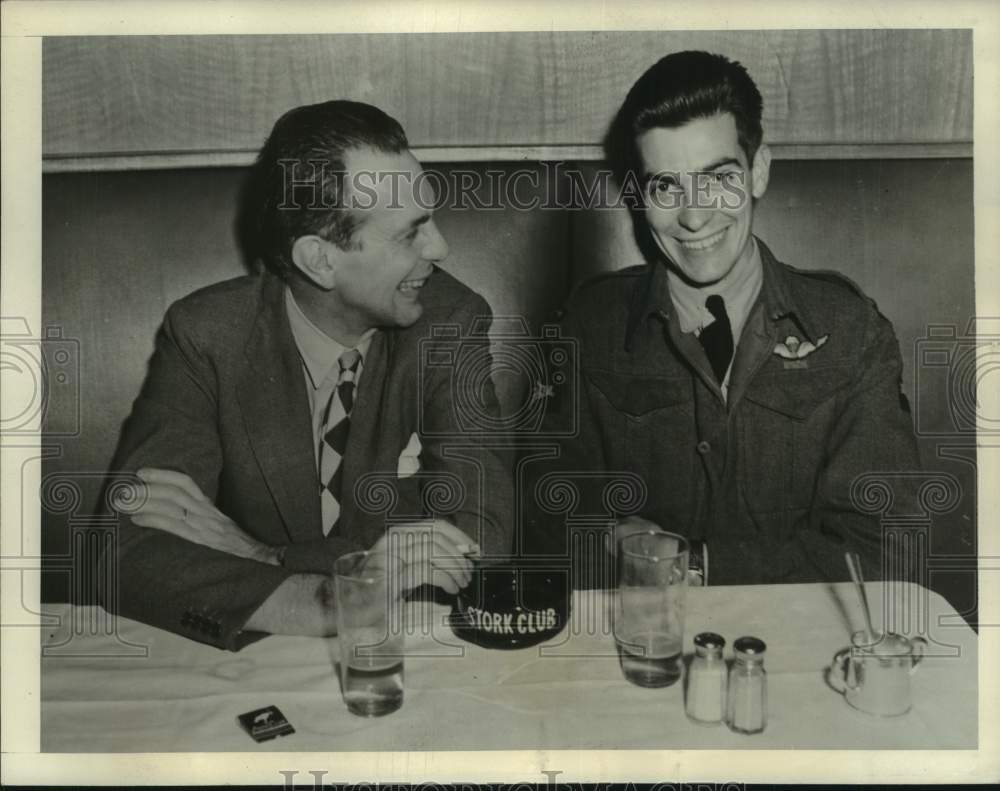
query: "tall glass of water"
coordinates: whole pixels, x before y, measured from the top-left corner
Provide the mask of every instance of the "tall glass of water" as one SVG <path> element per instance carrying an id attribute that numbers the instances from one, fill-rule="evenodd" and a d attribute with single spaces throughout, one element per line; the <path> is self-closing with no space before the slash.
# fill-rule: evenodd
<path id="1" fill-rule="evenodd" d="M 649 530 L 630 535 L 621 541 L 618 556 L 619 574 L 614 623 L 614 632 L 624 675 L 631 683 L 644 687 L 665 687 L 673 684 L 681 678 L 685 594 L 687 583 L 689 548 L 686 539 L 674 534 L 657 530 Z"/>
<path id="2" fill-rule="evenodd" d="M 334 565 L 334 575 L 342 692 L 347 707 L 352 713 L 367 717 L 381 716 L 397 710 L 403 703 L 403 677 L 404 631 L 401 618 L 403 602 L 393 578 L 387 573 L 384 559 L 367 552 L 353 552 L 338 558 Z"/>

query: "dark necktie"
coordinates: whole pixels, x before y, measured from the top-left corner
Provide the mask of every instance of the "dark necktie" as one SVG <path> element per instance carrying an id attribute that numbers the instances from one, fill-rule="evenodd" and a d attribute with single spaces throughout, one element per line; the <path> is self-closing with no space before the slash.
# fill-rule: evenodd
<path id="1" fill-rule="evenodd" d="M 712 323 L 702 329 L 699 339 L 705 351 L 717 380 L 721 385 L 724 380 L 734 351 L 734 346 L 731 326 L 723 298 L 718 295 L 710 295 L 706 301 L 706 307 L 715 319 Z"/>
<path id="2" fill-rule="evenodd" d="M 339 520 L 343 469 L 342 461 L 346 448 L 354 399 L 355 379 L 362 356 L 355 348 L 346 352 L 340 357 L 338 381 L 325 410 L 321 430 L 319 477 L 323 533 L 327 535 L 336 528 Z"/>

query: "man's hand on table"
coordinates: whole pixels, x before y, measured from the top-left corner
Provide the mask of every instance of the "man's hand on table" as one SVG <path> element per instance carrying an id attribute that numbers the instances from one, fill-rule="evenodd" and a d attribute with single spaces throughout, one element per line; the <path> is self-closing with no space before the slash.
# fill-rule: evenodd
<path id="1" fill-rule="evenodd" d="M 472 558 L 480 556 L 480 548 L 457 527 L 446 520 L 437 519 L 393 526 L 371 548 L 372 557 L 370 562 L 373 568 L 387 568 L 390 574 L 399 575 L 403 591 L 425 584 L 432 584 L 454 594 L 469 584 L 473 567 Z"/>
<path id="2" fill-rule="evenodd" d="M 189 476 L 176 471 L 147 468 L 136 473 L 145 484 L 146 498 L 138 498 L 139 505 L 135 510 L 119 507 L 121 511 L 129 513 L 135 524 L 165 531 L 189 541 L 240 557 L 279 566 L 279 548 L 267 545 L 248 535 L 234 522 L 216 508 Z"/>
<path id="3" fill-rule="evenodd" d="M 642 517 L 633 515 L 624 518 L 617 521 L 614 530 L 614 550 L 616 554 L 620 547 L 621 541 L 629 536 L 639 533 L 652 532 L 664 532 L 660 526 L 653 522 Z"/>
<path id="4" fill-rule="evenodd" d="M 279 548 L 266 545 L 251 537 L 213 505 L 188 475 L 174 471 L 146 468 L 136 473 L 145 484 L 145 499 L 138 498 L 138 507 L 119 507 L 120 511 L 129 513 L 135 524 L 168 532 L 186 540 L 237 556 L 279 566 Z M 429 582 L 453 594 L 470 582 L 473 556 L 479 556 L 480 548 L 455 526 L 443 519 L 395 525 L 371 547 L 371 562 L 375 568 L 384 567 L 391 574 L 398 575 L 401 589 L 408 590 Z M 327 636 L 336 633 L 336 602 L 334 598 L 332 577 L 305 573 L 292 575 L 277 587 L 245 623 L 244 630 L 283 634 Z"/>
<path id="5" fill-rule="evenodd" d="M 629 516 L 617 521 L 614 530 L 613 554 L 617 557 L 622 540 L 632 535 L 650 532 L 666 532 L 658 524 L 639 516 Z M 691 550 L 692 554 L 689 559 L 688 583 L 693 586 L 701 586 L 706 584 L 707 560 L 700 553 L 696 547 L 692 546 Z M 707 548 L 700 550 L 707 553 Z"/>

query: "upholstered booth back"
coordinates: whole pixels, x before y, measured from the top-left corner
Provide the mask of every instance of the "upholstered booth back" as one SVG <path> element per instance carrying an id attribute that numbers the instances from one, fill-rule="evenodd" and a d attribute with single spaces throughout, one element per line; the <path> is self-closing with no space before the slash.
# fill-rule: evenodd
<path id="1" fill-rule="evenodd" d="M 71 575 L 74 525 L 97 507 L 101 475 L 109 466 L 120 428 L 141 385 L 157 328 L 169 303 L 197 288 L 247 271 L 235 238 L 236 202 L 245 171 L 239 168 L 46 175 L 43 184 L 43 321 L 79 346 L 79 428 L 58 441 L 59 450 L 43 464 L 43 480 L 72 479 L 82 488 L 82 501 L 70 512 L 43 497 L 42 538 L 49 569 L 43 580 L 43 599 L 70 598 L 81 584 Z M 915 364 L 926 345 L 928 325 L 948 325 L 957 331 L 948 348 L 957 348 L 974 310 L 972 167 L 971 160 L 780 161 L 774 164 L 769 192 L 759 204 L 756 230 L 781 260 L 799 267 L 836 269 L 860 283 L 895 325 L 904 361 L 904 387 L 921 430 L 925 467 L 954 476 L 961 486 L 961 503 L 936 523 L 930 552 L 967 555 L 975 545 L 975 457 L 965 450 L 940 459 L 941 440 L 956 420 L 943 370 Z M 441 210 L 438 223 L 452 250 L 444 267 L 484 295 L 498 316 L 522 315 L 533 329 L 552 316 L 576 282 L 590 275 L 639 262 L 626 217 L 617 212 L 539 208 L 522 212 L 509 207 L 497 210 Z M 939 576 L 931 581 L 962 610 L 976 606 L 971 575 Z M 49 430 L 66 428 L 78 419 L 65 404 L 54 402 L 46 421 Z M 517 403 L 519 381 L 500 379 L 501 397 L 510 406 Z M 541 185 L 551 170 L 535 162 Z"/>

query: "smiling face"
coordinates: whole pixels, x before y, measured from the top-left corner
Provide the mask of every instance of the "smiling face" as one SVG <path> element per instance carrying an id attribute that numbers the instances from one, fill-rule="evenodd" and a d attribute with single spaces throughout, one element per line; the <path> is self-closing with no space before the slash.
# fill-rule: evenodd
<path id="1" fill-rule="evenodd" d="M 346 335 L 356 336 L 373 327 L 406 327 L 416 322 L 424 312 L 419 297 L 421 289 L 433 271 L 433 265 L 448 256 L 448 247 L 432 219 L 433 192 L 427 179 L 417 178 L 423 169 L 410 152 L 388 153 L 364 148 L 350 151 L 345 158 L 345 168 L 350 175 L 346 203 L 356 221 L 349 249 L 336 248 L 330 251 L 333 264 L 333 287 L 329 292 L 331 313 L 344 328 Z"/>
<path id="2" fill-rule="evenodd" d="M 751 164 L 739 144 L 735 120 L 731 114 L 723 113 L 712 117 L 695 119 L 678 128 L 655 128 L 640 134 L 637 144 L 647 185 L 647 204 L 644 215 L 654 241 L 677 271 L 694 285 L 711 285 L 722 279 L 738 265 L 749 260 L 752 253 L 751 235 L 754 198 L 760 198 L 765 192 L 769 176 L 770 154 L 765 144 L 759 147 Z"/>

